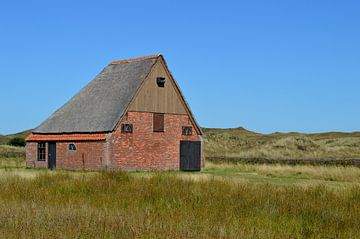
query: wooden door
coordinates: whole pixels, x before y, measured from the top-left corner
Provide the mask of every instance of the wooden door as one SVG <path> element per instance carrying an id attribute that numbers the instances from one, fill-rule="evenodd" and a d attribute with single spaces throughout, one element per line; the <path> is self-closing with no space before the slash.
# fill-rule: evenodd
<path id="1" fill-rule="evenodd" d="M 201 142 L 199 141 L 180 141 L 180 170 L 185 171 L 200 171 L 201 169 Z"/>
<path id="2" fill-rule="evenodd" d="M 48 168 L 52 170 L 56 168 L 56 143 L 54 142 L 49 142 L 48 145 Z"/>

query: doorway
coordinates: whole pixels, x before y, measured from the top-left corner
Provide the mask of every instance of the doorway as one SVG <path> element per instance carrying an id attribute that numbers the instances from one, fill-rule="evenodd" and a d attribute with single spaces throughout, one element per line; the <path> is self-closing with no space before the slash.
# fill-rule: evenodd
<path id="1" fill-rule="evenodd" d="M 54 142 L 49 142 L 48 145 L 48 169 L 51 169 L 52 170 L 56 168 L 56 143 Z"/>
<path id="2" fill-rule="evenodd" d="M 201 169 L 201 142 L 199 141 L 180 141 L 180 170 L 185 171 L 200 171 Z"/>

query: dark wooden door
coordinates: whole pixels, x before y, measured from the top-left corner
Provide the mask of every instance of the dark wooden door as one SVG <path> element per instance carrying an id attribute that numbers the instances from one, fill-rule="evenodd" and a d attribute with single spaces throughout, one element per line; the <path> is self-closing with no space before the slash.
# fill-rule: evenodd
<path id="1" fill-rule="evenodd" d="M 187 171 L 200 171 L 201 169 L 201 142 L 199 141 L 180 141 L 180 170 Z"/>
<path id="2" fill-rule="evenodd" d="M 48 145 L 48 168 L 52 170 L 56 168 L 56 143 L 52 142 L 49 142 Z"/>

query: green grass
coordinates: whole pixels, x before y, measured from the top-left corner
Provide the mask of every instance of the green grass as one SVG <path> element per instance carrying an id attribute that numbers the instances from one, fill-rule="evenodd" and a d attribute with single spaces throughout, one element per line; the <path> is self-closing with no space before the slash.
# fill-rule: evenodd
<path id="1" fill-rule="evenodd" d="M 294 166 L 282 165 L 230 164 L 206 162 L 206 168 L 200 173 L 168 172 L 103 172 L 32 169 L 25 169 L 25 149 L 0 144 L 0 237 L 5 238 L 259 238 L 360 238 L 360 168 L 355 167 L 298 165 Z M 296 133 L 263 135 L 240 128 L 236 129 L 205 129 L 205 155 L 237 157 L 241 158 L 294 159 L 308 159 L 315 160 L 327 158 L 347 159 L 352 158 L 360 158 L 360 133 L 347 133 L 302 134 Z"/>
<path id="2" fill-rule="evenodd" d="M 295 166 L 269 165 L 224 164 L 207 163 L 206 169 L 199 173 L 169 172 L 103 172 L 27 169 L 20 165 L 18 168 L 8 166 L 9 159 L 1 159 L 0 180 L 0 235 L 5 238 L 165 238 L 360 238 L 360 169 L 355 167 Z"/>
<path id="3" fill-rule="evenodd" d="M 6 145 L 0 145 L 0 158 L 25 158 L 25 148 L 23 147 L 17 147 Z"/>
<path id="4" fill-rule="evenodd" d="M 232 129 L 204 129 L 205 135 L 205 152 L 206 156 L 217 157 L 223 157 L 249 159 L 289 159 L 304 160 L 335 159 L 360 159 L 360 132 L 348 133 L 338 133 L 334 132 L 330 133 L 313 134 L 287 133 L 261 134 L 249 131 L 243 128 L 236 128 Z"/>
<path id="5" fill-rule="evenodd" d="M 293 166 L 287 165 L 260 165 L 238 164 L 213 164 L 208 162 L 206 168 L 201 173 L 201 175 L 205 174 L 214 177 L 225 179 L 230 179 L 235 182 L 264 183 L 271 183 L 279 185 L 295 185 L 304 186 L 323 185 L 336 188 L 341 186 L 341 188 L 354 185 L 360 185 L 360 168 L 356 167 L 330 166 L 322 166 L 300 165 Z"/>
<path id="6" fill-rule="evenodd" d="M 10 177 L 0 180 L 0 233 L 5 237 L 47 238 L 52 237 L 58 238 L 97 237 L 107 238 L 130 237 L 182 238 L 186 237 L 215 238 L 325 238 L 348 238 L 360 236 L 359 226 L 360 186 L 354 186 L 335 191 L 322 185 L 304 187 L 296 186 L 281 186 L 273 184 L 263 184 L 235 183 L 213 179 L 197 181 L 185 179 L 175 174 L 156 174 L 150 177 L 138 177 L 125 173 L 101 173 L 89 176 L 85 174 L 77 178 L 67 172 L 49 174 L 43 173 L 33 179 L 14 177 Z"/>
<path id="7" fill-rule="evenodd" d="M 5 166 L 12 167 L 18 167 L 25 166 L 25 161 L 24 163 L 25 155 L 25 147 L 16 147 L 8 145 L 6 145 L 10 139 L 17 137 L 21 137 L 25 138 L 28 135 L 29 131 L 25 131 L 23 132 L 6 136 L 0 135 L 0 168 Z"/>

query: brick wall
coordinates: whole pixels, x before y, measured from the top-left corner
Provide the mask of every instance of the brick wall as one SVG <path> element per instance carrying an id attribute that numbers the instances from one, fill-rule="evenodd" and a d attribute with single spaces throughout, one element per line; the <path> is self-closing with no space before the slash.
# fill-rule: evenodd
<path id="1" fill-rule="evenodd" d="M 46 142 L 46 160 L 44 161 L 38 161 L 37 158 L 37 151 L 38 143 L 34 142 L 27 142 L 26 145 L 26 165 L 27 167 L 38 168 L 47 168 L 48 166 L 47 159 L 47 155 L 48 145 Z"/>
<path id="2" fill-rule="evenodd" d="M 76 169 L 102 169 L 104 165 L 104 147 L 105 141 L 86 141 L 84 142 L 58 142 L 56 145 L 57 154 L 56 159 L 57 168 Z M 76 151 L 68 151 L 68 144 L 73 143 L 76 147 Z"/>
<path id="3" fill-rule="evenodd" d="M 77 169 L 99 169 L 106 168 L 103 155 L 105 152 L 104 147 L 106 143 L 103 141 L 86 141 L 82 142 L 56 142 L 56 168 Z M 48 143 L 46 143 L 46 161 L 37 161 L 37 142 L 27 142 L 26 147 L 26 161 L 27 167 L 42 168 L 48 168 L 48 157 L 47 153 L 48 147 Z M 68 145 L 72 143 L 76 145 L 76 151 L 68 151 Z"/>
<path id="4" fill-rule="evenodd" d="M 56 167 L 70 169 L 108 169 L 106 168 L 129 170 L 156 170 L 179 169 L 180 159 L 180 140 L 195 141 L 202 141 L 201 136 L 197 135 L 195 129 L 187 115 L 164 114 L 164 132 L 153 132 L 153 114 L 144 112 L 128 112 L 127 114 L 114 132 L 107 135 L 106 141 L 56 142 Z M 26 149 L 26 159 L 28 167 L 48 167 L 46 152 L 46 161 L 37 161 L 37 142 L 27 142 Z M 133 133 L 121 133 L 121 123 L 129 123 L 133 124 Z M 193 135 L 189 136 L 182 135 L 182 126 L 192 126 Z M 77 151 L 69 151 L 67 146 L 71 143 L 75 143 Z M 204 161 L 202 156 L 202 166 L 204 166 Z M 46 150 L 49 148 L 46 142 Z"/>
<path id="5" fill-rule="evenodd" d="M 145 112 L 128 112 L 121 123 L 130 123 L 133 124 L 133 133 L 121 133 L 121 124 L 117 128 L 110 138 L 110 148 L 111 168 L 119 168 L 127 170 L 156 170 L 179 169 L 180 157 L 180 140 L 197 141 L 202 141 L 201 136 L 197 135 L 195 129 L 187 115 L 165 114 L 164 118 L 165 126 L 164 132 L 153 132 L 153 114 Z M 192 126 L 193 130 L 193 135 L 189 136 L 182 135 L 182 126 Z M 202 161 L 202 165 L 204 165 L 203 160 Z"/>

